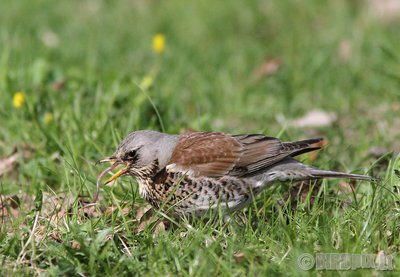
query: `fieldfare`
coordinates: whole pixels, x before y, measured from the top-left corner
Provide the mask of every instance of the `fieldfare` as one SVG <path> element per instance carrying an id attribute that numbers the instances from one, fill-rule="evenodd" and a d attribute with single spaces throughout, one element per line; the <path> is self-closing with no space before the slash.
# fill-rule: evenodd
<path id="1" fill-rule="evenodd" d="M 122 141 L 113 155 L 98 162 L 108 162 L 112 164 L 99 175 L 94 201 L 97 200 L 100 183 L 103 176 L 120 165 L 124 167 L 107 180 L 106 184 L 124 175 L 134 176 L 138 182 L 140 195 L 154 207 L 169 211 L 178 216 L 201 216 L 210 209 L 214 209 L 218 207 L 232 211 L 242 208 L 265 188 L 276 182 L 309 180 L 327 178 L 344 178 L 364 180 L 372 180 L 369 176 L 344 173 L 326 170 L 321 170 L 302 163 L 292 158 L 298 155 L 319 149 L 320 138 L 289 142 L 283 142 L 276 138 L 265 136 L 261 134 L 253 134 L 231 135 L 219 132 L 196 132 L 179 135 L 173 135 L 152 131 L 144 130 L 131 133 Z"/>

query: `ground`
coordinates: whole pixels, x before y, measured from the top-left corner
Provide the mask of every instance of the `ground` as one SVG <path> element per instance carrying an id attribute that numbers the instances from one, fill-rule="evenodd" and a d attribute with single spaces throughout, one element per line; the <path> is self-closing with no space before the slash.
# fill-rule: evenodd
<path id="1" fill-rule="evenodd" d="M 358 269 L 340 271 L 344 275 L 358 276 L 395 275 L 399 267 L 400 221 L 399 215 L 400 152 L 400 61 L 399 48 L 400 8 L 396 1 L 385 0 L 329 1 L 161 1 L 148 0 L 90 1 L 18 1 L 4 0 L 0 12 L 0 193 L 1 198 L 0 253 L 0 275 L 144 275 L 247 276 L 336 274 L 336 271 L 302 270 L 305 252 L 315 258 L 318 253 L 346 253 L 393 257 L 394 270 Z M 102 188 L 99 206 L 82 208 L 84 197 L 93 197 L 96 178 L 104 167 L 95 165 L 95 161 L 111 154 L 122 138 L 132 130 L 149 129 L 177 133 L 193 130 L 215 130 L 233 133 L 262 133 L 288 141 L 323 136 L 326 140 L 325 148 L 316 155 L 303 155 L 300 160 L 320 168 L 373 175 L 379 181 L 350 183 L 346 180 L 331 180 L 309 184 L 278 184 L 268 189 L 247 208 L 232 215 L 229 222 L 218 216 L 213 220 L 198 220 L 167 225 L 158 222 L 165 217 L 158 211 L 149 222 L 143 222 L 144 202 L 137 194 L 137 184 L 133 178 L 123 178 L 111 186 Z"/>

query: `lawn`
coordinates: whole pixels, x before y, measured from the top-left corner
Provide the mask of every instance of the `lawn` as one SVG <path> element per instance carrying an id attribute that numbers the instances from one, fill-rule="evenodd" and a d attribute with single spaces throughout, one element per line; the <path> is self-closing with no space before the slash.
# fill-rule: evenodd
<path id="1" fill-rule="evenodd" d="M 146 276 L 285 276 L 337 274 L 337 270 L 302 270 L 298 260 L 303 254 L 334 253 L 365 254 L 393 258 L 393 270 L 381 271 L 370 268 L 338 271 L 341 275 L 358 276 L 397 275 L 400 264 L 400 155 L 400 8 L 396 1 L 382 0 L 278 1 L 157 1 L 153 0 L 89 1 L 20 1 L 2 0 L 0 13 L 0 275 L 89 276 L 135 275 Z M 125 135 L 140 128 L 176 133 L 211 130 L 232 133 L 262 133 L 289 141 L 323 136 L 328 144 L 316 155 L 302 155 L 300 160 L 321 168 L 370 175 L 379 178 L 376 182 L 351 183 L 347 180 L 329 180 L 308 184 L 277 184 L 269 188 L 247 208 L 232 215 L 229 222 L 218 214 L 211 220 L 204 219 L 164 224 L 164 214 L 157 212 L 149 221 L 139 221 L 147 204 L 138 196 L 136 180 L 126 177 L 100 189 L 100 204 L 89 209 L 81 206 L 93 196 L 97 175 L 105 168 L 94 163 L 111 154 Z M 306 123 L 303 116 L 314 114 Z M 322 123 L 321 116 L 328 116 Z"/>

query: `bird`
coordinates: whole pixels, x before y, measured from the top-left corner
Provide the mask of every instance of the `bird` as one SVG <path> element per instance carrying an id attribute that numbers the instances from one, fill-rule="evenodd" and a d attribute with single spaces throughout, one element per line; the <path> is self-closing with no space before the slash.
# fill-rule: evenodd
<path id="1" fill-rule="evenodd" d="M 139 195 L 156 209 L 161 209 L 178 217 L 202 217 L 208 212 L 220 208 L 225 212 L 232 212 L 243 208 L 266 188 L 278 182 L 313 180 L 327 178 L 344 178 L 362 180 L 373 180 L 371 176 L 353 174 L 319 169 L 297 161 L 294 157 L 302 154 L 320 149 L 322 138 L 317 138 L 288 142 L 283 142 L 277 138 L 266 136 L 262 134 L 246 134 L 232 135 L 221 132 L 191 132 L 178 135 L 168 134 L 150 130 L 139 130 L 131 133 L 124 138 L 112 155 L 98 161 L 98 163 L 110 162 L 112 164 L 98 175 L 93 202 L 97 201 L 102 178 L 117 167 L 124 166 L 105 182 L 105 185 L 125 175 L 132 176 L 137 179 Z"/>

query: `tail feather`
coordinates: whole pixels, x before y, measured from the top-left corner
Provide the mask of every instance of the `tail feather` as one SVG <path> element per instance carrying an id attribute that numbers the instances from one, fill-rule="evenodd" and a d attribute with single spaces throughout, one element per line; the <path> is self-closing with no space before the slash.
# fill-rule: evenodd
<path id="1" fill-rule="evenodd" d="M 308 146 L 312 146 L 311 145 L 319 143 L 325 139 L 321 138 L 314 138 L 312 139 L 307 139 L 293 142 L 289 142 L 292 144 Z"/>
<path id="2" fill-rule="evenodd" d="M 376 179 L 370 176 L 355 174 L 345 173 L 333 171 L 315 169 L 310 167 L 308 171 L 311 176 L 309 177 L 320 178 L 344 178 L 348 179 L 365 180 L 373 180 Z"/>
<path id="3" fill-rule="evenodd" d="M 283 143 L 284 148 L 293 150 L 293 151 L 290 156 L 293 157 L 309 152 L 320 149 L 321 147 L 320 143 L 323 141 L 323 138 L 317 138 L 313 139 L 309 139 L 293 142 L 287 142 Z"/>
<path id="4" fill-rule="evenodd" d="M 297 175 L 298 178 L 312 178 L 316 179 L 325 178 L 344 178 L 362 180 L 374 180 L 374 178 L 366 175 L 352 174 L 326 170 L 322 170 L 308 166 L 298 162 L 294 159 L 288 158 L 280 164 L 289 172 L 288 176 L 293 175 Z M 284 143 L 284 147 L 294 150 L 290 157 L 294 157 L 305 153 L 320 149 L 322 144 L 323 138 L 316 138 L 312 139 L 308 139 L 299 141 L 292 142 L 288 142 Z"/>
<path id="5" fill-rule="evenodd" d="M 307 180 L 327 178 L 340 178 L 362 180 L 375 180 L 375 178 L 365 175 L 354 174 L 325 170 L 321 170 L 301 163 L 292 158 L 287 158 L 282 161 L 276 164 L 265 169 L 257 175 L 252 177 L 267 183 L 277 181 L 294 181 Z"/>

